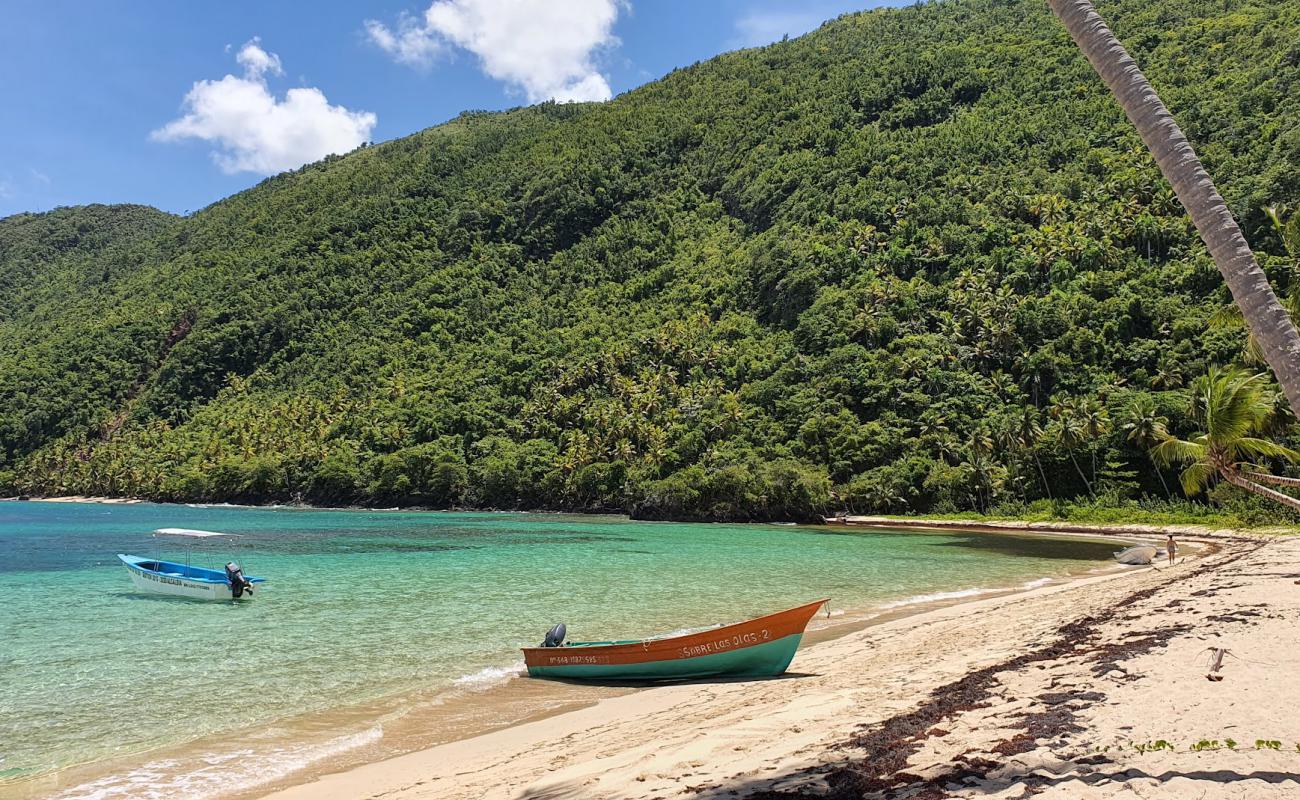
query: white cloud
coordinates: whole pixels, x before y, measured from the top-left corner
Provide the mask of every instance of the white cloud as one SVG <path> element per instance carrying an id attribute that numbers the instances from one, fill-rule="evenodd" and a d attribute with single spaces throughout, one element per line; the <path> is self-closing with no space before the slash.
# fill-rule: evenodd
<path id="1" fill-rule="evenodd" d="M 290 88 L 281 100 L 270 92 L 265 76 L 284 74 L 279 57 L 264 50 L 256 38 L 241 47 L 235 59 L 244 69 L 243 78 L 228 74 L 220 80 L 198 80 L 184 98 L 185 115 L 150 133 L 155 141 L 169 142 L 193 138 L 216 144 L 211 157 L 227 174 L 245 171 L 267 175 L 291 169 L 334 153 L 348 152 L 368 140 L 378 118 L 371 112 L 353 112 L 341 106 L 330 105 L 319 88 Z"/>
<path id="2" fill-rule="evenodd" d="M 402 13 L 395 32 L 376 20 L 366 20 L 364 26 L 371 41 L 390 54 L 398 62 L 426 70 L 445 49 L 444 44 L 436 37 L 430 34 L 423 24 L 408 14 Z"/>
<path id="3" fill-rule="evenodd" d="M 610 86 L 595 64 L 596 53 L 619 44 L 612 31 L 624 0 L 436 0 L 426 9 L 422 23 L 404 15 L 395 31 L 374 19 L 364 22 L 370 39 L 400 62 L 425 67 L 448 46 L 458 47 L 477 55 L 484 73 L 523 92 L 530 103 L 553 99 L 559 101 L 603 101 L 613 96 Z"/>
<path id="4" fill-rule="evenodd" d="M 260 37 L 254 37 L 250 42 L 246 43 L 236 56 L 236 62 L 245 67 L 247 75 L 251 78 L 259 78 L 269 71 L 275 75 L 283 75 L 283 69 L 278 55 L 267 52 L 260 47 Z"/>

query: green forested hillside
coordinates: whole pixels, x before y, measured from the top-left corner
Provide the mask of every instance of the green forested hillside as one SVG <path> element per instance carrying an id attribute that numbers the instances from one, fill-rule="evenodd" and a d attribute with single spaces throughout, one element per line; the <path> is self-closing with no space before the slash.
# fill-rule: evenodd
<path id="1" fill-rule="evenodd" d="M 140 246 L 169 228 L 178 218 L 149 207 L 128 205 L 114 206 L 94 205 L 80 208 L 65 208 L 44 214 L 23 214 L 0 219 L 0 324 L 71 295 L 92 291 L 153 258 L 150 248 Z"/>
<path id="2" fill-rule="evenodd" d="M 1243 334 L 1206 325 L 1229 298 L 1193 229 L 1122 114 L 1041 0 L 958 0 L 845 16 L 802 38 L 705 61 L 601 105 L 542 105 L 498 114 L 468 113 L 447 124 L 276 177 L 181 220 L 139 208 L 81 208 L 0 220 L 0 491 L 103 493 L 174 499 L 630 510 L 644 516 L 802 519 L 823 510 L 948 511 L 1046 497 L 1165 495 L 1143 448 L 1128 440 L 1134 407 L 1181 425 L 1182 385 L 1209 365 L 1240 358 Z M 1121 0 L 1100 5 L 1199 149 L 1280 291 L 1289 291 L 1295 267 L 1263 207 L 1300 202 L 1300 6 L 1259 0 Z"/>

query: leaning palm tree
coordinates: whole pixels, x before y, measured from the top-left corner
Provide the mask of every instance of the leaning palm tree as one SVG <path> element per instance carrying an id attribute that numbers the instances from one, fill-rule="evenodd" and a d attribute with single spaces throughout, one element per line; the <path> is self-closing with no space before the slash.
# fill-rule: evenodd
<path id="1" fill-rule="evenodd" d="M 1181 130 L 1135 62 L 1087 0 L 1048 0 L 1050 7 L 1103 80 L 1141 136 L 1163 174 L 1190 215 L 1242 313 L 1248 327 L 1258 342 L 1264 359 L 1272 369 L 1293 411 L 1300 417 L 1300 335 L 1272 289 L 1233 216 Z"/>
<path id="2" fill-rule="evenodd" d="M 1266 207 L 1265 211 L 1290 254 L 1300 268 L 1300 216 L 1293 217 L 1289 225 L 1283 221 L 1277 207 Z M 1246 328 L 1246 322 L 1241 309 L 1235 303 L 1229 303 L 1210 316 L 1209 325 L 1211 329 L 1221 329 L 1238 330 Z M 1292 280 L 1287 295 L 1281 300 L 1293 324 L 1300 323 L 1300 281 Z M 1247 336 L 1243 356 L 1245 363 L 1255 365 L 1262 365 L 1266 363 L 1260 344 L 1256 337 L 1247 328 Z"/>
<path id="3" fill-rule="evenodd" d="M 1219 479 L 1250 492 L 1276 501 L 1300 511 L 1300 500 L 1264 486 L 1258 481 L 1288 483 L 1286 479 L 1264 473 L 1253 461 L 1257 459 L 1279 459 L 1291 462 L 1300 460 L 1300 453 L 1271 441 L 1253 436 L 1263 428 L 1274 409 L 1274 396 L 1268 389 L 1265 374 L 1249 374 L 1241 370 L 1216 368 L 1193 383 L 1189 415 L 1202 430 L 1185 440 L 1170 436 L 1151 451 L 1155 459 L 1164 465 L 1189 464 L 1179 476 L 1182 486 L 1189 496 L 1197 494 Z"/>
<path id="4" fill-rule="evenodd" d="M 1234 303 L 1221 308 L 1210 316 L 1208 321 L 1210 329 L 1227 330 L 1239 330 L 1246 327 L 1246 342 L 1241 356 L 1244 363 L 1252 365 L 1263 365 L 1267 363 L 1260 342 L 1253 332 L 1248 328 L 1241 308 Z M 1282 302 L 1292 323 L 1300 322 L 1300 283 L 1294 283 Z"/>

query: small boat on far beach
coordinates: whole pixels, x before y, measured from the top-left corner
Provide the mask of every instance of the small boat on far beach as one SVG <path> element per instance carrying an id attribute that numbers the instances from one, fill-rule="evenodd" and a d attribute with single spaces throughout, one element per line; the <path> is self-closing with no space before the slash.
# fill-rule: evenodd
<path id="1" fill-rule="evenodd" d="M 245 576 L 239 564 L 233 561 L 227 562 L 224 569 L 212 569 L 195 566 L 190 563 L 191 546 L 196 542 L 218 540 L 234 541 L 239 535 L 178 528 L 161 528 L 154 532 L 154 537 L 172 537 L 185 545 L 184 562 L 167 561 L 156 558 L 151 559 L 119 553 L 118 557 L 127 568 L 134 586 L 141 591 L 204 600 L 231 600 L 252 597 L 254 584 L 266 582 L 264 577 Z"/>
<path id="2" fill-rule="evenodd" d="M 637 640 L 594 642 L 564 642 L 565 626 L 557 625 L 548 633 L 543 646 L 523 649 L 528 676 L 582 680 L 667 680 L 709 677 L 771 677 L 785 672 L 798 647 L 805 628 L 817 611 L 830 600 L 823 599 L 788 610 L 742 622 L 684 635 Z"/>
<path id="3" fill-rule="evenodd" d="M 1158 547 L 1146 545 L 1137 545 L 1115 553 L 1114 556 L 1118 563 L 1126 565 L 1150 565 L 1159 551 Z"/>

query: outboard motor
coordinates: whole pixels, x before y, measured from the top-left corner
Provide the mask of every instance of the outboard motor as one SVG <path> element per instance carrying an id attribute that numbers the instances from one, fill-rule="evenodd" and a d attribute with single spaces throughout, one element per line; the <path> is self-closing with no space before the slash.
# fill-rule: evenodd
<path id="1" fill-rule="evenodd" d="M 246 590 L 251 595 L 253 591 L 253 586 L 250 580 L 243 575 L 242 568 L 236 563 L 232 561 L 225 564 L 225 571 L 227 579 L 231 586 L 232 598 L 239 599 Z"/>
<path id="2" fill-rule="evenodd" d="M 565 624 L 561 623 L 556 625 L 547 633 L 541 646 L 549 648 L 552 647 L 558 647 L 562 645 L 565 639 L 567 631 Z"/>

